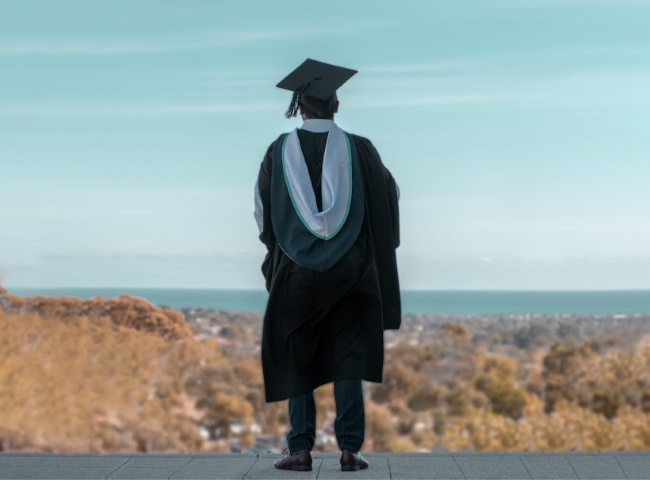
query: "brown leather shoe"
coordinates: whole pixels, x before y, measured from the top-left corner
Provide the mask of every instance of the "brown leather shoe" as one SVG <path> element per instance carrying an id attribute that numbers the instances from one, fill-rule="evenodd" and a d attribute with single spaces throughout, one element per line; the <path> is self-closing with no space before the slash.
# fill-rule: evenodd
<path id="1" fill-rule="evenodd" d="M 283 458 L 276 460 L 274 464 L 275 468 L 284 470 L 305 471 L 312 471 L 312 458 L 309 449 L 293 452 L 289 452 L 288 449 L 285 449 Z"/>
<path id="2" fill-rule="evenodd" d="M 355 471 L 360 469 L 364 469 L 368 468 L 369 464 L 367 460 L 358 452 L 355 453 L 349 450 L 343 449 L 342 452 L 340 462 L 342 471 Z"/>

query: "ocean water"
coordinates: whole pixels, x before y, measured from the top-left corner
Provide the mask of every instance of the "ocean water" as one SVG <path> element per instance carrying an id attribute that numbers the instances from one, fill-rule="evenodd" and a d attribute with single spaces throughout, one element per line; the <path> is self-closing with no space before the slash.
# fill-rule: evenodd
<path id="1" fill-rule="evenodd" d="M 466 291 L 455 290 L 451 291 L 402 291 L 402 313 L 479 314 L 514 313 L 547 314 L 617 314 L 650 313 L 650 290 L 590 291 L 484 291 L 478 290 Z M 108 299 L 125 293 L 144 298 L 156 305 L 163 305 L 175 308 L 196 307 L 259 312 L 264 311 L 268 296 L 265 291 L 259 290 L 187 289 L 109 288 L 8 288 L 9 293 L 24 296 L 28 295 L 73 296 L 85 299 L 98 295 Z"/>

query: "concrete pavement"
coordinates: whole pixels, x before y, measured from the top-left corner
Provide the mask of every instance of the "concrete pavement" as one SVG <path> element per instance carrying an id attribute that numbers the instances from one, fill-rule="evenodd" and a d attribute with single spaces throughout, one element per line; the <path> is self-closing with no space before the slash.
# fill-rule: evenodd
<path id="1" fill-rule="evenodd" d="M 280 471 L 273 468 L 273 461 L 280 455 L 263 453 L 223 454 L 80 454 L 0 453 L 0 479 L 293 479 L 509 479 L 650 479 L 650 451 L 631 451 L 627 452 L 510 452 L 384 453 L 363 453 L 370 463 L 369 469 L 355 472 L 341 472 L 339 462 L 339 455 L 334 453 L 313 453 L 313 470 L 309 472 Z"/>

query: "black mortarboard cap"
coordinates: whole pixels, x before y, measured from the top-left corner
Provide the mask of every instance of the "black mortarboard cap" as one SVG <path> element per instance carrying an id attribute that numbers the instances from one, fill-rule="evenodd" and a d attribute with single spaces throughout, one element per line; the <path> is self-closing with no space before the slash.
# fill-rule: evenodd
<path id="1" fill-rule="evenodd" d="M 300 99 L 300 95 L 305 94 L 322 100 L 326 100 L 332 96 L 336 91 L 342 85 L 358 71 L 321 62 L 309 58 L 280 82 L 276 86 L 293 92 L 293 97 L 289 109 L 285 115 L 289 118 L 296 115 Z"/>

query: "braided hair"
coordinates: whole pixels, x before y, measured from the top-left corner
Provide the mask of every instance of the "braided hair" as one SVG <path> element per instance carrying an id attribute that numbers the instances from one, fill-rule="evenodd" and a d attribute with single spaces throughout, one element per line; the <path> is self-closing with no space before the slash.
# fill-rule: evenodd
<path id="1" fill-rule="evenodd" d="M 291 118 L 296 116 L 299 109 L 300 100 L 300 96 L 302 96 L 296 91 L 294 91 L 290 105 L 285 115 L 287 119 L 288 118 Z"/>
<path id="2" fill-rule="evenodd" d="M 310 96 L 304 94 L 312 82 L 320 81 L 323 76 L 318 76 L 313 78 L 309 81 L 303 84 L 293 92 L 291 103 L 285 115 L 288 119 L 296 116 L 299 110 L 300 105 L 307 109 L 313 118 L 332 118 L 334 112 L 337 99 L 335 91 L 328 99 L 323 100 Z"/>

